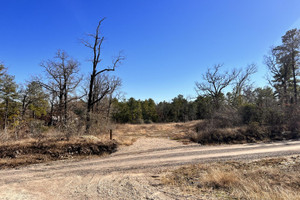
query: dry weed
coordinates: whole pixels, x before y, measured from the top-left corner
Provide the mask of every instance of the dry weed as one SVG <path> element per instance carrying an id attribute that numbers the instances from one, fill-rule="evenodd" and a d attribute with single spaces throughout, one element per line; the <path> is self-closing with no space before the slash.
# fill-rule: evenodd
<path id="1" fill-rule="evenodd" d="M 300 156 L 295 156 L 293 157 L 275 159 L 265 159 L 257 161 L 247 162 L 229 162 L 221 163 L 203 164 L 184 167 L 174 171 L 163 178 L 163 183 L 168 185 L 179 186 L 184 192 L 188 192 L 193 194 L 200 193 L 211 193 L 211 195 L 219 198 L 220 199 L 234 199 L 281 200 L 300 200 Z"/>
<path id="2" fill-rule="evenodd" d="M 132 140 L 132 138 L 135 138 L 135 140 L 141 137 L 155 137 L 168 138 L 176 140 L 184 141 L 189 140 L 189 138 L 190 134 L 194 133 L 196 129 L 196 125 L 201 121 L 197 120 L 199 121 L 194 121 L 183 123 L 166 123 L 148 124 L 144 124 L 140 125 L 136 124 L 118 124 L 113 131 L 113 137 L 118 141 L 128 140 Z M 123 143 L 122 141 L 121 144 Z"/>

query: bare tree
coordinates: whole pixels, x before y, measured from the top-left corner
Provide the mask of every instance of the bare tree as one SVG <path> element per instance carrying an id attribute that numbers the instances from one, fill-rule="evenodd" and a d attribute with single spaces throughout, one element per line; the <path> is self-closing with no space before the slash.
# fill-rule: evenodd
<path id="1" fill-rule="evenodd" d="M 110 114 L 111 110 L 111 106 L 112 102 L 113 94 L 121 85 L 122 84 L 120 78 L 112 76 L 113 77 L 110 77 L 106 74 L 102 74 L 104 75 L 101 75 L 96 78 L 95 87 L 95 97 L 94 95 L 93 99 L 102 99 L 106 98 L 106 102 L 104 107 L 103 112 L 106 111 L 106 122 L 109 123 Z M 98 108 L 101 102 L 102 101 L 98 101 L 95 107 Z"/>
<path id="2" fill-rule="evenodd" d="M 233 95 L 233 105 L 235 106 L 239 106 L 242 102 L 242 93 L 243 91 L 247 91 L 250 87 L 251 89 L 251 83 L 249 83 L 250 79 L 250 76 L 257 72 L 257 68 L 255 64 L 249 64 L 245 70 L 242 70 L 242 69 L 238 71 L 238 75 L 236 77 L 235 81 L 232 82 L 234 82 Z"/>
<path id="3" fill-rule="evenodd" d="M 97 107 L 100 103 L 103 98 L 109 98 L 117 88 L 117 87 L 121 86 L 121 81 L 119 78 L 112 76 L 114 77 L 111 77 L 106 74 L 102 74 L 98 76 L 97 75 L 95 82 L 93 97 L 93 101 L 98 100 L 92 110 L 94 110 L 94 107 L 98 108 Z"/>
<path id="4" fill-rule="evenodd" d="M 75 92 L 75 90 L 81 82 L 82 77 L 79 73 L 79 63 L 75 60 L 71 59 L 64 51 L 58 50 L 54 59 L 55 60 L 49 60 L 42 63 L 41 66 L 45 69 L 46 75 L 49 81 L 48 83 L 44 83 L 40 81 L 39 82 L 42 86 L 49 90 L 51 98 L 51 109 L 53 114 L 53 110 L 54 103 L 56 98 L 58 98 L 58 108 L 60 121 L 65 125 L 67 125 L 68 115 L 68 104 L 72 101 L 79 98 L 75 96 L 70 95 Z"/>
<path id="5" fill-rule="evenodd" d="M 203 76 L 203 82 L 197 82 L 195 83 L 196 87 L 196 90 L 198 94 L 203 93 L 207 95 L 211 96 L 214 102 L 216 110 L 217 109 L 219 109 L 221 104 L 221 101 L 223 97 L 223 90 L 232 83 L 233 80 L 236 79 L 239 74 L 238 70 L 234 70 L 230 73 L 228 72 L 220 73 L 220 69 L 222 66 L 221 64 L 217 64 L 210 68 L 208 70 Z"/>
<path id="6" fill-rule="evenodd" d="M 101 47 L 104 40 L 104 38 L 101 34 L 100 29 L 102 23 L 105 19 L 106 18 L 102 18 L 99 22 L 95 32 L 95 34 L 88 34 L 89 38 L 91 38 L 91 42 L 87 40 L 82 40 L 82 43 L 87 47 L 91 49 L 93 53 L 92 60 L 92 71 L 90 75 L 89 85 L 88 96 L 87 104 L 86 125 L 86 131 L 88 132 L 90 128 L 91 124 L 91 114 L 93 107 L 95 104 L 103 99 L 102 95 L 99 96 L 95 95 L 96 88 L 96 77 L 105 72 L 114 71 L 117 66 L 124 60 L 124 56 L 120 54 L 112 60 L 112 64 L 111 66 L 107 66 L 102 69 L 98 69 L 98 65 L 101 61 Z M 106 87 L 103 94 L 106 93 L 108 94 L 110 92 L 110 88 Z M 94 97 L 97 96 L 97 98 Z"/>

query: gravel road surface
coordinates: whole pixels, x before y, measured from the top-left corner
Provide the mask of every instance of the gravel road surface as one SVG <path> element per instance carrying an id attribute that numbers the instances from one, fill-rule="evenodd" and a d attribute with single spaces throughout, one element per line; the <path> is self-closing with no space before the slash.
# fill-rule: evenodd
<path id="1" fill-rule="evenodd" d="M 131 146 L 125 147 L 121 147 L 118 152 L 106 157 L 87 160 L 75 161 L 59 161 L 43 164 L 33 165 L 17 169 L 0 170 L 0 199 L 11 200 L 24 199 L 28 199 L 32 200 L 37 199 L 200 199 L 198 198 L 182 194 L 174 189 L 168 188 L 160 184 L 160 177 L 165 171 L 174 169 L 179 166 L 204 162 L 211 162 L 229 160 L 249 160 L 262 158 L 283 156 L 300 154 L 300 141 L 290 141 L 271 143 L 210 146 L 203 146 L 195 144 L 184 145 L 178 142 L 160 138 L 141 138 Z"/>

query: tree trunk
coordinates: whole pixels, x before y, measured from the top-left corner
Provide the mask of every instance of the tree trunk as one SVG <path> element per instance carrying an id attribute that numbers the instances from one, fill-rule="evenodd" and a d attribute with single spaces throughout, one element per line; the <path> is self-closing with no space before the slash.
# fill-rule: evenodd
<path id="1" fill-rule="evenodd" d="M 67 97 L 67 93 L 65 90 L 65 95 L 64 100 L 65 98 L 64 107 L 64 125 L 67 126 L 68 119 L 68 115 L 67 110 L 68 109 L 67 102 L 68 98 Z"/>
<path id="2" fill-rule="evenodd" d="M 297 100 L 297 87 L 296 72 L 296 68 L 295 64 L 296 66 L 294 52 L 293 50 L 292 57 L 292 63 L 293 79 L 294 95 L 294 102 L 296 105 L 298 101 Z"/>
<path id="3" fill-rule="evenodd" d="M 64 96 L 62 92 L 60 92 L 59 99 L 59 112 L 58 110 L 59 114 L 59 119 L 57 120 L 61 123 L 62 122 L 63 114 L 63 106 L 64 108 L 63 103 L 63 96 Z"/>
<path id="4" fill-rule="evenodd" d="M 95 79 L 95 75 L 96 71 L 95 66 L 93 68 L 93 72 L 91 76 L 89 89 L 88 98 L 87 108 L 86 121 L 86 132 L 88 132 L 91 126 L 91 117 L 90 114 L 91 116 L 92 105 L 93 107 L 92 103 L 93 87 Z"/>
<path id="5" fill-rule="evenodd" d="M 26 96 L 25 94 L 22 100 L 22 110 L 21 119 L 24 120 L 24 116 L 26 111 L 26 107 L 25 104 L 26 106 L 25 100 L 26 102 Z"/>
<path id="6" fill-rule="evenodd" d="M 6 132 L 8 117 L 8 110 L 9 102 L 7 98 L 5 101 L 5 113 L 4 120 L 5 118 L 4 123 L 4 129 Z"/>
<path id="7" fill-rule="evenodd" d="M 107 125 L 110 121 L 110 115 L 112 100 L 112 94 L 110 94 L 108 106 L 107 117 Z"/>

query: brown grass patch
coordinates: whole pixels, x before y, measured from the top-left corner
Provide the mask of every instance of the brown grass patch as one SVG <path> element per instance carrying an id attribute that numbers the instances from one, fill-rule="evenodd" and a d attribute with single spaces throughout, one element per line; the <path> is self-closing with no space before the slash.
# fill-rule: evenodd
<path id="1" fill-rule="evenodd" d="M 300 199 L 300 156 L 292 156 L 290 157 L 271 159 L 266 159 L 249 162 L 227 162 L 195 165 L 191 166 L 183 167 L 170 173 L 163 178 L 163 183 L 166 184 L 180 187 L 182 191 L 192 194 L 208 193 L 218 199 L 246 199 L 283 200 L 287 199 L 292 200 Z"/>
<path id="2" fill-rule="evenodd" d="M 190 134 L 194 133 L 196 125 L 199 123 L 199 119 L 198 121 L 194 121 L 183 123 L 167 123 L 145 124 L 118 124 L 113 132 L 113 138 L 114 138 L 121 143 L 122 145 L 123 141 L 128 141 L 124 143 L 126 143 L 129 141 L 134 141 L 139 138 L 144 137 L 149 137 L 168 138 L 185 142 L 190 141 L 189 138 Z"/>

